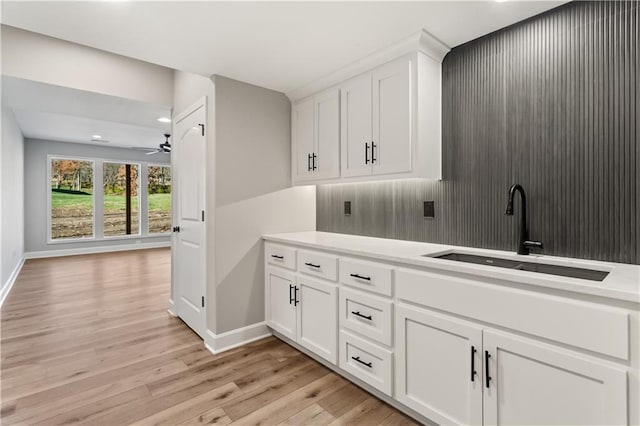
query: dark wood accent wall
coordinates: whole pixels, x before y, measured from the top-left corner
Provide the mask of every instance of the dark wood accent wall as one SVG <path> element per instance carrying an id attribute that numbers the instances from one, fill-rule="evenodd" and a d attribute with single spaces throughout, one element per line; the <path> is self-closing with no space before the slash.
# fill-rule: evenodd
<path id="1" fill-rule="evenodd" d="M 424 181 L 418 180 L 317 186 L 317 230 L 325 231 L 507 250 L 516 250 L 519 202 L 515 206 L 516 216 L 504 216 L 508 187 L 513 183 L 522 183 L 527 193 L 530 237 L 545 243 L 544 254 L 640 264 L 640 123 L 639 119 L 640 79 L 638 42 L 640 1 L 613 2 L 573 2 L 505 29 L 452 49 L 443 62 L 443 155 L 444 177 L 442 181 Z M 435 200 L 435 219 L 423 218 L 423 202 L 427 200 Z M 352 215 L 343 215 L 343 201 L 351 201 Z"/>

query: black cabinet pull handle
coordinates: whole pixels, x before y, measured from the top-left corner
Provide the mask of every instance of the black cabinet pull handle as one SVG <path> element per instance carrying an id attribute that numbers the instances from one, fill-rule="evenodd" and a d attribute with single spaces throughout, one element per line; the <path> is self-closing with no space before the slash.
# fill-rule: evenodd
<path id="1" fill-rule="evenodd" d="M 365 164 L 368 164 L 369 162 L 369 147 L 368 143 L 365 143 Z"/>
<path id="2" fill-rule="evenodd" d="M 308 171 L 311 171 L 311 155 L 309 152 L 308 157 Z"/>
<path id="3" fill-rule="evenodd" d="M 173 232 L 180 232 L 180 227 L 178 226 L 174 226 L 172 229 Z"/>
<path id="4" fill-rule="evenodd" d="M 485 380 L 485 384 L 486 388 L 490 388 L 490 384 L 491 378 L 489 370 L 489 360 L 491 356 L 488 351 L 485 351 L 485 373 L 486 375 Z"/>
<path id="5" fill-rule="evenodd" d="M 370 362 L 365 362 L 361 360 L 359 356 L 355 357 L 352 356 L 351 358 L 356 361 L 363 365 L 368 366 L 366 367 L 372 368 L 372 363 Z"/>
<path id="6" fill-rule="evenodd" d="M 372 279 L 369 277 L 367 277 L 356 274 L 350 274 L 351 277 L 353 277 L 364 280 L 370 281 Z"/>
<path id="7" fill-rule="evenodd" d="M 477 351 L 473 345 L 471 347 L 471 382 L 474 382 L 475 374 L 476 376 L 475 363 L 475 354 Z"/>
<path id="8" fill-rule="evenodd" d="M 320 266 L 321 265 L 317 264 L 318 265 L 311 263 L 308 262 L 304 264 L 307 266 L 309 266 L 315 268 L 320 268 Z"/>
<path id="9" fill-rule="evenodd" d="M 294 306 L 298 306 L 296 305 L 300 303 L 300 301 L 298 299 L 298 292 L 299 290 L 297 286 L 294 286 Z"/>
<path id="10" fill-rule="evenodd" d="M 284 259 L 284 256 L 276 255 L 275 254 L 270 256 L 273 258 L 280 259 Z"/>
<path id="11" fill-rule="evenodd" d="M 375 155 L 375 150 L 376 146 L 374 142 L 372 140 L 371 145 L 371 161 L 372 165 L 376 160 Z"/>
<path id="12" fill-rule="evenodd" d="M 317 155 L 314 153 L 312 153 L 312 169 L 313 171 L 317 170 L 316 161 Z"/>
<path id="13" fill-rule="evenodd" d="M 291 304 L 293 303 L 295 299 L 292 294 L 292 289 L 293 291 L 294 286 L 290 284 L 289 289 L 289 299 L 290 297 L 289 303 Z"/>
<path id="14" fill-rule="evenodd" d="M 362 314 L 358 311 L 354 311 L 350 312 L 354 315 L 355 315 L 364 319 L 366 319 L 370 321 L 372 320 L 372 316 L 370 315 L 364 315 Z"/>

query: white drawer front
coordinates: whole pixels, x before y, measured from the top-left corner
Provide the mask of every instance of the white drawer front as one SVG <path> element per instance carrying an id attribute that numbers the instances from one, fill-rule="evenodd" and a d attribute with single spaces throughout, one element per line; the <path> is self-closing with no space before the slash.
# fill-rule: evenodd
<path id="1" fill-rule="evenodd" d="M 343 287 L 339 292 L 340 301 L 339 306 L 340 310 L 339 319 L 340 326 L 357 332 L 367 337 L 389 346 L 392 346 L 392 324 L 393 306 L 391 301 L 355 290 L 348 289 Z"/>
<path id="2" fill-rule="evenodd" d="M 392 396 L 392 363 L 393 361 L 392 352 L 388 351 L 344 331 L 340 331 L 340 367 L 363 381 L 379 390 L 387 395 Z"/>
<path id="3" fill-rule="evenodd" d="M 337 278 L 337 257 L 329 254 L 303 250 L 298 250 L 298 270 L 303 273 L 308 274 L 336 282 Z"/>
<path id="4" fill-rule="evenodd" d="M 388 296 L 392 296 L 392 274 L 393 268 L 387 265 L 376 263 L 345 258 L 340 258 L 340 281 L 345 284 L 358 288 Z"/>
<path id="5" fill-rule="evenodd" d="M 277 244 L 269 243 L 265 243 L 265 257 L 268 263 L 279 266 L 284 267 L 288 269 L 295 270 L 296 268 L 296 249 L 290 247 Z"/>

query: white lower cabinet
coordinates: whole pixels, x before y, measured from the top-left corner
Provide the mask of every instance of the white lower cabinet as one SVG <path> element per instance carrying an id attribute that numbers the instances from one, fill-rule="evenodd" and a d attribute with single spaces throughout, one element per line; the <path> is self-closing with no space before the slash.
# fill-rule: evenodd
<path id="1" fill-rule="evenodd" d="M 440 424 L 482 424 L 482 329 L 470 323 L 400 304 L 396 308 L 396 398 L 404 404 Z"/>
<path id="2" fill-rule="evenodd" d="M 278 332 L 291 339 L 296 340 L 296 328 L 297 310 L 294 301 L 294 297 L 296 281 L 295 274 L 273 267 L 267 267 L 266 272 L 266 321 L 268 325 Z"/>
<path id="3" fill-rule="evenodd" d="M 306 277 L 299 276 L 297 286 L 297 328 L 296 341 L 303 346 L 333 363 L 337 362 L 336 340 L 337 320 L 337 290 L 336 286 Z"/>
<path id="4" fill-rule="evenodd" d="M 396 308 L 396 399 L 436 422 L 451 424 L 519 425 L 524 424 L 548 425 L 627 424 L 627 398 L 626 371 L 554 346 L 483 328 L 479 325 L 448 316 L 399 304 Z"/>
<path id="5" fill-rule="evenodd" d="M 505 425 L 524 424 L 547 425 L 627 425 L 627 379 L 625 371 L 600 362 L 584 358 L 567 350 L 502 333 L 487 330 L 483 331 L 484 347 L 483 357 L 488 356 L 488 370 L 485 374 L 484 393 L 484 425 Z"/>
<path id="6" fill-rule="evenodd" d="M 291 340 L 295 341 L 318 355 L 335 364 L 337 359 L 337 286 L 294 274 L 275 267 L 266 267 L 266 321 L 267 325 Z"/>

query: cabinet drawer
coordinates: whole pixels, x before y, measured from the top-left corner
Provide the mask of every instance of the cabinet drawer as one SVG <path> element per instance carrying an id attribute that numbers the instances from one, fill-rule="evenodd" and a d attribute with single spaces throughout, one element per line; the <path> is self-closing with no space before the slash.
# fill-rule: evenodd
<path id="1" fill-rule="evenodd" d="M 392 267 L 377 263 L 356 260 L 345 258 L 340 258 L 340 281 L 347 285 L 388 296 L 392 296 Z"/>
<path id="2" fill-rule="evenodd" d="M 296 249 L 286 246 L 270 243 L 265 243 L 265 257 L 267 262 L 271 264 L 276 265 L 287 268 L 292 270 L 296 270 Z"/>
<path id="3" fill-rule="evenodd" d="M 339 310 L 340 308 L 339 320 L 340 326 L 357 332 L 367 337 L 386 345 L 391 346 L 392 342 L 392 301 L 358 291 L 345 288 L 341 288 L 340 291 Z"/>
<path id="4" fill-rule="evenodd" d="M 340 331 L 340 367 L 351 374 L 386 394 L 392 397 L 392 352 L 386 350 L 344 331 Z"/>
<path id="5" fill-rule="evenodd" d="M 298 250 L 298 270 L 303 273 L 308 274 L 336 282 L 337 278 L 337 257 L 329 254 L 303 250 Z"/>

